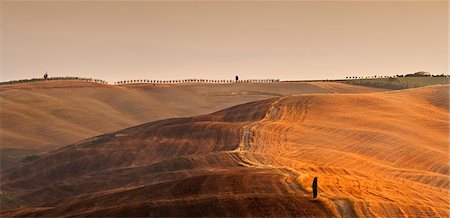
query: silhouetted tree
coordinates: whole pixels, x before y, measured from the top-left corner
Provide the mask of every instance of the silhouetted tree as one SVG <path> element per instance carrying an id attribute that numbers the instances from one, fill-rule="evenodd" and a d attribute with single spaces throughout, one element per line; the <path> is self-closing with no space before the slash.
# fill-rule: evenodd
<path id="1" fill-rule="evenodd" d="M 313 198 L 316 198 L 317 197 L 318 187 L 318 179 L 319 178 L 315 177 L 312 184 L 313 194 Z"/>

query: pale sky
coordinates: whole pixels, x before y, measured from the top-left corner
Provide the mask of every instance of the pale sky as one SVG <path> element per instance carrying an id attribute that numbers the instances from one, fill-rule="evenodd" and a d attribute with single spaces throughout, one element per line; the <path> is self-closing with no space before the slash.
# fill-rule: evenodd
<path id="1" fill-rule="evenodd" d="M 238 75 L 242 78 L 278 78 L 283 80 L 330 79 L 357 76 L 404 74 L 422 70 L 438 73 L 448 73 L 448 1 L 434 2 L 351 2 L 274 2 L 239 1 L 229 2 L 204 2 L 106 1 L 64 1 L 1 1 L 1 81 L 39 77 L 46 71 L 52 76 L 78 76 L 104 79 L 110 82 L 127 79 L 181 79 L 186 78 L 231 79 Z"/>

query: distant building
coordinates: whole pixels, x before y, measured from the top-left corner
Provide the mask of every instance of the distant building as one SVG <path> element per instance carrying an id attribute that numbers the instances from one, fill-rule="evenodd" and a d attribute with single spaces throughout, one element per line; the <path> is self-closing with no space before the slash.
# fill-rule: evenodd
<path id="1" fill-rule="evenodd" d="M 432 75 L 428 72 L 422 71 L 418 71 L 420 72 L 417 72 L 413 74 L 408 74 L 404 76 L 408 77 L 428 77 Z"/>

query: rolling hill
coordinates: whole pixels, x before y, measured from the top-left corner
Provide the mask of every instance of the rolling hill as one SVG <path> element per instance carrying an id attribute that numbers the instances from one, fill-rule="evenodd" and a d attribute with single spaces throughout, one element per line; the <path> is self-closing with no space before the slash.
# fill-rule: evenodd
<path id="1" fill-rule="evenodd" d="M 34 155 L 76 142 L 83 139 L 144 123 L 168 118 L 192 116 L 209 113 L 239 104 L 285 95 L 304 93 L 329 93 L 331 89 L 325 89 L 312 83 L 271 83 L 197 84 L 171 85 L 133 84 L 120 86 L 108 85 L 83 81 L 41 81 L 37 82 L 0 86 L 0 155 L 0 167 L 4 169 L 19 164 L 20 159 L 28 155 Z M 364 87 L 336 83 L 336 87 L 346 87 L 354 92 L 381 91 L 380 89 L 368 89 Z"/>
<path id="2" fill-rule="evenodd" d="M 277 97 L 236 106 L 207 115 L 156 121 L 87 139 L 44 154 L 38 159 L 24 165 L 1 171 L 1 216 L 288 216 L 377 216 L 386 217 L 409 216 L 448 216 L 449 212 L 449 139 L 448 84 L 400 91 L 352 94 L 306 94 Z M 314 177 L 319 178 L 319 199 L 311 199 L 311 182 Z"/>
<path id="3" fill-rule="evenodd" d="M 346 83 L 371 87 L 385 88 L 390 89 L 401 89 L 414 88 L 433 85 L 442 84 L 450 84 L 450 77 L 442 75 L 440 76 L 428 76 L 422 77 L 424 76 L 398 77 L 379 78 L 361 79 L 350 79 L 345 81 Z"/>

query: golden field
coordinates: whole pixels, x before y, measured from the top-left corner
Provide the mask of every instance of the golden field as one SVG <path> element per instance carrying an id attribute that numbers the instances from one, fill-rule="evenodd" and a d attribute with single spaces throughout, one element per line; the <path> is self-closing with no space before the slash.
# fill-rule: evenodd
<path id="1" fill-rule="evenodd" d="M 10 147 L 27 148 L 35 144 L 21 143 L 21 136 L 32 139 L 43 134 L 31 131 L 46 126 L 61 124 L 72 128 L 67 135 L 74 135 L 70 140 L 60 135 L 62 141 L 54 144 L 54 149 L 39 154 L 39 159 L 1 171 L 1 216 L 277 216 L 358 216 L 381 217 L 416 216 L 447 217 L 449 213 L 449 85 L 438 85 L 398 91 L 389 91 L 336 83 L 314 83 L 234 84 L 229 86 L 200 84 L 184 86 L 150 87 L 145 85 L 86 87 L 26 87 L 4 87 L 0 92 L 2 99 L 8 107 L 2 108 L 2 132 L 13 132 L 10 139 L 18 142 L 13 145 L 2 144 L 2 148 Z M 40 121 L 23 135 L 13 128 L 15 121 L 22 120 L 26 126 L 31 116 L 17 110 L 28 105 L 28 112 L 41 115 Z M 48 112 L 56 107 L 77 109 L 77 99 L 84 118 L 78 118 L 79 122 L 61 122 L 74 114 L 75 118 L 81 116 L 70 110 L 60 117 Z M 314 176 L 319 178 L 319 198 L 311 199 L 311 183 Z M 13 124 L 4 125 L 5 114 L 17 112 L 17 117 L 8 121 Z M 44 103 L 33 103 L 50 106 L 30 108 L 30 101 L 42 98 Z M 21 99 L 8 96 L 28 96 L 33 94 L 40 96 Z M 173 105 L 168 100 L 173 96 L 178 96 Z M 51 136 L 58 133 L 52 131 L 47 140 L 55 140 Z M 35 146 L 45 148 L 47 142 L 43 142 Z M 81 127 L 87 132 L 75 135 Z M 50 117 L 56 120 L 42 121 Z M 123 130 L 126 126 L 137 125 Z M 170 117 L 187 117 L 166 119 Z"/>

